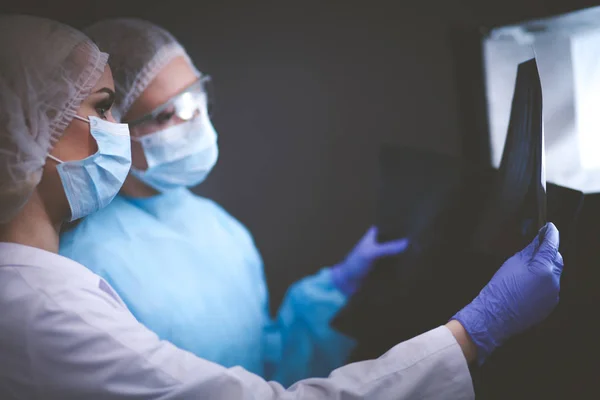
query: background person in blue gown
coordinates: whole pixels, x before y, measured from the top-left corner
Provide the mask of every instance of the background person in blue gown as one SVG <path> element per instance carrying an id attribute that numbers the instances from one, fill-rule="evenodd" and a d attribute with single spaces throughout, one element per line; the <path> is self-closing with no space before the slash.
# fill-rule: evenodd
<path id="1" fill-rule="evenodd" d="M 375 229 L 371 228 L 343 261 L 298 282 L 289 289 L 275 319 L 269 317 L 268 296 L 262 260 L 251 235 L 244 226 L 213 201 L 193 194 L 187 188 L 201 184 L 218 159 L 217 134 L 207 113 L 206 76 L 197 71 L 185 50 L 171 34 L 149 22 L 131 19 L 116 19 L 97 23 L 85 31 L 108 54 L 117 93 L 113 112 L 116 119 L 130 124 L 132 140 L 132 170 L 121 192 L 108 207 L 90 216 L 62 236 L 60 253 L 84 265 L 107 280 L 118 292 L 137 319 L 164 339 L 201 357 L 229 367 L 237 365 L 287 385 L 305 377 L 323 376 L 344 363 L 353 345 L 353 341 L 332 330 L 329 325 L 330 320 L 356 290 L 377 258 L 402 252 L 408 244 L 405 240 L 377 244 Z"/>

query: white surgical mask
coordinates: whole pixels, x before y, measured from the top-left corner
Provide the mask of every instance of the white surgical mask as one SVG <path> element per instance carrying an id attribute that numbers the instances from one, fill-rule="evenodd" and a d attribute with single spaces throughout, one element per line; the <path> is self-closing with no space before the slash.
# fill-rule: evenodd
<path id="1" fill-rule="evenodd" d="M 193 119 L 139 138 L 131 138 L 140 143 L 144 152 L 148 166 L 146 170 L 131 169 L 132 174 L 141 181 L 161 192 L 181 187 L 192 187 L 202 183 L 214 166 L 218 158 L 217 134 L 207 114 L 203 113 Z"/>
<path id="2" fill-rule="evenodd" d="M 63 161 L 51 155 L 47 156 L 60 164 L 57 169 L 63 185 L 64 191 L 71 209 L 71 221 L 84 217 L 108 205 L 120 190 L 128 174 L 131 163 L 130 140 L 128 126 L 103 120 L 90 115 L 89 120 L 76 115 L 76 119 L 89 123 L 91 134 L 97 142 L 98 152 L 84 159 L 73 161 Z"/>

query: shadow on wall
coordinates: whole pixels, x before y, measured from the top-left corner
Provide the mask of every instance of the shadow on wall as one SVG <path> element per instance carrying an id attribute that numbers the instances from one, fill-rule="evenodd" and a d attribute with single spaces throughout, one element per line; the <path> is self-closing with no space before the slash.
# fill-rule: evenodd
<path id="1" fill-rule="evenodd" d="M 451 5 L 440 0 L 436 2 L 407 4 L 403 10 L 399 4 L 366 8 L 364 2 L 346 2 L 342 5 L 279 2 L 270 4 L 232 6 L 231 2 L 221 2 L 190 9 L 188 4 L 135 2 L 25 2 L 3 6 L 1 11 L 28 13 L 54 18 L 80 28 L 98 19 L 121 16 L 146 18 L 165 27 L 180 39 L 201 70 L 213 76 L 216 92 L 215 125 L 220 135 L 221 158 L 213 173 L 197 191 L 216 200 L 250 228 L 264 257 L 273 304 L 277 304 L 291 282 L 324 266 L 341 260 L 373 220 L 379 144 L 386 142 L 419 147 L 455 155 L 460 154 L 463 148 L 457 101 L 460 89 L 456 81 L 454 54 L 449 30 L 458 25 L 490 25 L 566 11 L 560 1 L 464 1 Z M 572 2 L 568 9 L 578 8 Z"/>

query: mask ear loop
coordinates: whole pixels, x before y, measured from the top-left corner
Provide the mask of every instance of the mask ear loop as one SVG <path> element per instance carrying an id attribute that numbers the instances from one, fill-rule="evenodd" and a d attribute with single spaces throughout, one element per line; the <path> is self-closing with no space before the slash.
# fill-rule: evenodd
<path id="1" fill-rule="evenodd" d="M 65 162 L 56 157 L 50 154 L 48 154 L 47 157 L 56 162 L 60 164 L 64 163 Z M 77 119 L 87 123 L 90 124 L 90 123 L 89 119 L 84 118 L 78 115 L 74 115 L 74 119 Z"/>
<path id="2" fill-rule="evenodd" d="M 77 119 L 87 123 L 90 124 L 90 120 L 82 117 L 78 115 L 74 115 L 74 119 Z"/>
<path id="3" fill-rule="evenodd" d="M 54 156 L 50 154 L 48 154 L 47 157 L 56 162 L 59 164 L 61 164 L 65 162 L 61 160 Z"/>

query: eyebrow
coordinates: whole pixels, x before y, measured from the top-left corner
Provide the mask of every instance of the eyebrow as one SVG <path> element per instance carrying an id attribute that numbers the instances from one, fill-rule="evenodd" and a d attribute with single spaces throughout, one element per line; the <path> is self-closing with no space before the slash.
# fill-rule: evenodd
<path id="1" fill-rule="evenodd" d="M 114 99 L 115 95 L 114 89 L 113 91 L 112 89 L 105 87 L 104 87 L 93 93 L 104 93 L 108 94 L 111 99 Z"/>

